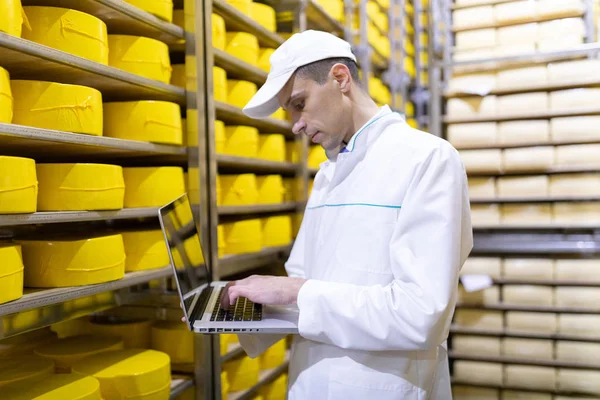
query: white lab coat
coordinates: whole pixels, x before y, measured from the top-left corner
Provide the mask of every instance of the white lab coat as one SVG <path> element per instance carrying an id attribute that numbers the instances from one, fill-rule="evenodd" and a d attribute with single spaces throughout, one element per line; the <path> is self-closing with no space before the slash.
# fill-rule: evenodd
<path id="1" fill-rule="evenodd" d="M 400 116 L 385 108 L 352 137 L 347 147 L 349 151 L 323 163 L 317 175 L 300 230 L 286 267 L 288 274 L 309 279 L 298 292 L 299 336 L 295 337 L 291 353 L 289 373 L 289 400 L 398 400 L 451 399 L 446 341 L 456 301 L 459 270 L 472 249 L 472 232 L 466 175 L 457 151 L 446 141 L 408 126 Z M 256 356 L 281 337 L 274 335 L 240 335 L 240 341 L 250 356 Z"/>

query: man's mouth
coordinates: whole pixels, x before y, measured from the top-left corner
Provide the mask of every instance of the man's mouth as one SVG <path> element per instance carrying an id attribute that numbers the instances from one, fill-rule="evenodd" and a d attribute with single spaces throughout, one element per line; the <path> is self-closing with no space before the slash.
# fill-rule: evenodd
<path id="1" fill-rule="evenodd" d="M 316 132 L 316 133 L 310 136 L 311 139 L 313 143 L 319 143 L 319 140 L 321 136 L 321 132 L 319 131 Z"/>

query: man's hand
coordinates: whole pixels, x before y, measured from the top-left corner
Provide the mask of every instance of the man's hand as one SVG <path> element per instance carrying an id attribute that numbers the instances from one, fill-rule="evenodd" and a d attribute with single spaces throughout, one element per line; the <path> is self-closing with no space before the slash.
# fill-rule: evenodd
<path id="1" fill-rule="evenodd" d="M 241 280 L 229 282 L 226 286 L 221 299 L 222 307 L 227 308 L 235 303 L 238 297 L 245 297 L 255 303 L 269 305 L 287 305 L 296 303 L 299 291 L 306 280 L 302 278 L 296 278 L 254 275 Z"/>

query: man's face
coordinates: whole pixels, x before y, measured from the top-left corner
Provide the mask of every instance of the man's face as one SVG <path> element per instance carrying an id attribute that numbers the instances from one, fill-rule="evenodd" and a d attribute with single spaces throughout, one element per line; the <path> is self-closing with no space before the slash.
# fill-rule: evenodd
<path id="1" fill-rule="evenodd" d="M 338 83 L 333 79 L 329 79 L 322 86 L 313 80 L 293 76 L 277 96 L 280 105 L 290 113 L 292 120 L 294 134 L 306 134 L 312 143 L 319 144 L 326 150 L 332 150 L 340 146 L 349 127 L 347 113 L 346 98 L 339 89 Z"/>

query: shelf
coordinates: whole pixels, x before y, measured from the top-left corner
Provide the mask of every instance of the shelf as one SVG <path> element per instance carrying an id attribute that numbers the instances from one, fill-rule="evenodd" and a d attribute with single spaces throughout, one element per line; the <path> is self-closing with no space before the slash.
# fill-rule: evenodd
<path id="1" fill-rule="evenodd" d="M 586 227 L 580 227 L 572 229 L 558 227 L 542 229 L 532 229 L 532 227 L 522 227 L 515 229 L 488 228 L 474 227 L 474 246 L 471 254 L 495 256 L 516 256 L 529 255 L 540 256 L 575 255 L 579 256 L 583 255 L 594 256 L 600 254 L 600 228 Z"/>
<path id="2" fill-rule="evenodd" d="M 593 309 L 589 308 L 569 307 L 539 306 L 515 305 L 500 304 L 494 305 L 459 304 L 457 304 L 457 309 L 489 310 L 500 311 L 521 311 L 530 312 L 553 313 L 585 314 L 600 314 L 600 308 Z"/>
<path id="3" fill-rule="evenodd" d="M 185 147 L 103 137 L 29 127 L 20 125 L 0 123 L 0 145 L 3 154 L 34 158 L 38 161 L 75 161 L 88 162 L 126 160 L 130 162 L 136 160 L 148 163 L 174 163 L 182 165 L 187 163 L 187 151 Z"/>
<path id="4" fill-rule="evenodd" d="M 485 29 L 489 29 L 521 25 L 533 23 L 537 23 L 548 22 L 557 20 L 557 17 L 553 15 L 547 16 L 529 19 L 525 21 L 511 22 L 507 23 L 503 23 L 483 24 L 471 27 L 465 28 L 452 28 L 452 31 L 455 33 L 478 30 Z M 583 16 L 583 12 L 571 12 L 560 17 L 560 19 L 567 18 L 574 18 Z"/>
<path id="5" fill-rule="evenodd" d="M 518 171 L 492 172 L 472 172 L 467 171 L 467 175 L 470 177 L 483 177 L 506 176 L 515 176 L 536 175 L 545 174 L 549 175 L 564 174 L 587 173 L 600 173 L 600 166 L 598 167 L 571 167 L 567 168 L 563 167 L 557 167 L 544 170 Z"/>
<path id="6" fill-rule="evenodd" d="M 586 399 L 593 400 L 597 399 L 598 397 L 590 395 L 589 393 L 582 392 L 578 392 L 542 389 L 533 389 L 521 386 L 501 385 L 494 384 L 476 383 L 471 383 L 467 381 L 459 380 L 452 378 L 451 383 L 453 387 L 458 385 L 462 386 L 475 387 L 504 390 L 509 390 L 523 392 L 529 392 L 537 394 L 539 393 L 550 394 L 563 394 L 567 396 L 578 396 L 576 400 L 582 400 Z"/>
<path id="7" fill-rule="evenodd" d="M 76 211 L 54 212 L 39 212 L 28 214 L 0 214 L 0 227 L 17 226 L 24 225 L 81 222 L 102 221 L 132 219 L 145 218 L 158 218 L 158 208 L 129 208 L 129 209 L 102 211 Z"/>
<path id="8" fill-rule="evenodd" d="M 278 133 L 286 135 L 286 137 L 290 138 L 294 137 L 291 131 L 293 125 L 288 121 L 280 120 L 269 117 L 264 119 L 252 119 L 244 114 L 241 108 L 226 103 L 215 101 L 217 119 L 221 120 L 227 124 L 232 125 L 243 125 L 257 127 L 261 133 Z"/>
<path id="9" fill-rule="evenodd" d="M 171 390 L 169 399 L 172 400 L 178 399 L 181 394 L 185 392 L 188 388 L 194 387 L 194 381 L 190 377 L 186 377 L 176 375 L 172 377 Z"/>
<path id="10" fill-rule="evenodd" d="M 556 286 L 579 287 L 596 287 L 600 288 L 600 282 L 586 281 L 579 281 L 557 280 L 543 280 L 521 279 L 515 279 L 495 278 L 492 283 L 499 285 L 521 285 L 544 286 Z"/>
<path id="11" fill-rule="evenodd" d="M 600 201 L 600 197 L 596 196 L 586 197 L 551 197 L 546 196 L 542 197 L 535 197 L 527 198 L 523 197 L 519 198 L 506 198 L 484 199 L 471 199 L 469 204 L 494 204 L 498 203 L 509 204 L 537 203 L 573 202 L 571 203 L 582 202 L 595 202 Z"/>
<path id="12" fill-rule="evenodd" d="M 564 117 L 581 116 L 600 115 L 600 108 L 596 107 L 591 107 L 591 108 L 562 111 L 554 111 L 536 112 L 508 115 L 489 116 L 467 117 L 462 117 L 454 118 L 445 116 L 443 121 L 447 124 L 470 123 L 506 121 L 529 120 L 534 119 L 547 119 Z"/>
<path id="13" fill-rule="evenodd" d="M 221 356 L 221 363 L 237 358 L 245 353 L 242 347 L 239 343 L 233 343 L 235 344 L 230 344 L 228 348 L 228 352 L 226 354 Z"/>
<path id="14" fill-rule="evenodd" d="M 214 60 L 215 65 L 226 70 L 228 78 L 244 80 L 252 82 L 261 85 L 266 81 L 267 73 L 255 66 L 249 64 L 217 48 L 213 48 Z"/>
<path id="15" fill-rule="evenodd" d="M 221 278 L 249 271 L 268 264 L 278 262 L 286 258 L 291 251 L 291 245 L 285 246 L 265 248 L 259 252 L 235 255 L 228 255 L 219 259 L 219 274 Z"/>
<path id="16" fill-rule="evenodd" d="M 290 355 L 286 355 L 286 361 L 281 365 L 275 368 L 267 370 L 260 371 L 259 379 L 258 383 L 251 388 L 245 391 L 235 392 L 230 392 L 228 395 L 228 400 L 249 400 L 253 399 L 257 395 L 258 391 L 261 387 L 274 381 L 288 370 L 289 356 Z"/>
<path id="17" fill-rule="evenodd" d="M 157 39 L 168 44 L 173 44 L 184 38 L 184 33 L 183 29 L 173 24 L 160 19 L 122 0 L 22 0 L 24 6 L 31 5 L 57 7 L 67 8 L 77 10 L 94 16 L 100 19 L 106 23 L 108 31 L 112 34 L 121 34 L 141 36 Z"/>
<path id="18" fill-rule="evenodd" d="M 490 230 L 498 232 L 503 231 L 552 231 L 569 230 L 573 231 L 596 230 L 600 230 L 600 225 L 598 224 L 591 223 L 587 225 L 583 224 L 574 224 L 570 225 L 557 223 L 555 224 L 552 223 L 548 224 L 524 224 L 520 225 L 510 224 L 488 225 L 482 225 L 474 224 L 472 229 L 481 231 Z"/>
<path id="19" fill-rule="evenodd" d="M 600 137 L 599 139 L 581 140 L 563 141 L 541 142 L 543 141 L 529 142 L 516 143 L 508 144 L 494 144 L 482 145 L 460 146 L 459 145 L 453 146 L 458 150 L 474 150 L 497 149 L 525 148 L 529 147 L 546 146 L 562 146 L 567 145 L 590 144 L 600 144 Z"/>
<path id="20" fill-rule="evenodd" d="M 112 67 L 104 65 L 29 41 L 0 32 L 0 65 L 9 71 L 11 79 L 39 79 L 69 84 L 83 85 L 95 88 L 102 92 L 103 101 L 132 100 L 160 100 L 174 102 L 182 105 L 186 105 L 186 97 L 184 89 L 149 79 Z"/>
<path id="21" fill-rule="evenodd" d="M 595 87 L 600 86 L 600 81 L 598 78 L 590 79 L 581 79 L 579 80 L 574 80 L 570 82 L 562 83 L 550 83 L 527 86 L 522 86 L 503 88 L 499 88 L 493 89 L 483 95 L 485 96 L 492 95 L 499 95 L 518 94 L 545 91 L 553 91 L 584 88 Z M 482 93 L 471 93 L 460 91 L 453 91 L 445 93 L 445 97 L 449 98 L 466 97 L 481 97 Z"/>
<path id="22" fill-rule="evenodd" d="M 213 0 L 213 12 L 223 17 L 226 23 L 227 32 L 234 31 L 238 31 L 247 32 L 257 37 L 258 40 L 261 47 L 265 47 L 276 48 L 284 42 L 283 38 L 277 34 L 269 31 L 252 19 L 242 13 L 232 6 L 227 3 L 223 0 Z"/>
<path id="23" fill-rule="evenodd" d="M 520 332 L 504 330 L 500 331 L 494 330 L 461 327 L 453 325 L 450 329 L 451 334 L 477 335 L 481 336 L 498 337 L 523 338 L 524 339 L 535 339 L 558 340 L 584 342 L 600 342 L 600 337 L 593 338 L 589 337 L 570 335 L 566 335 L 550 333 L 524 332 Z"/>
<path id="24" fill-rule="evenodd" d="M 536 366 L 547 367 L 577 369 L 600 370 L 600 364 L 588 364 L 554 360 L 538 360 L 521 358 L 498 356 L 485 356 L 461 354 L 453 351 L 449 351 L 448 355 L 450 359 L 457 360 L 464 360 L 497 363 L 519 365 Z"/>
<path id="25" fill-rule="evenodd" d="M 518 1 L 520 0 L 482 0 L 482 1 L 476 4 L 459 5 L 453 4 L 451 7 L 452 10 L 456 10 L 470 8 L 482 6 L 494 5 Z"/>
<path id="26" fill-rule="evenodd" d="M 296 210 L 299 205 L 295 202 L 285 202 L 287 203 L 273 204 L 264 204 L 245 206 L 224 206 L 218 207 L 218 214 L 221 216 L 235 215 L 254 214 L 274 213 L 285 212 L 291 212 Z M 0 220 L 1 222 L 1 215 Z"/>
<path id="27" fill-rule="evenodd" d="M 295 174 L 299 169 L 301 165 L 289 162 L 278 162 L 259 159 L 217 154 L 216 158 L 220 173 L 224 171 L 235 172 L 247 172 L 262 173 Z"/>

